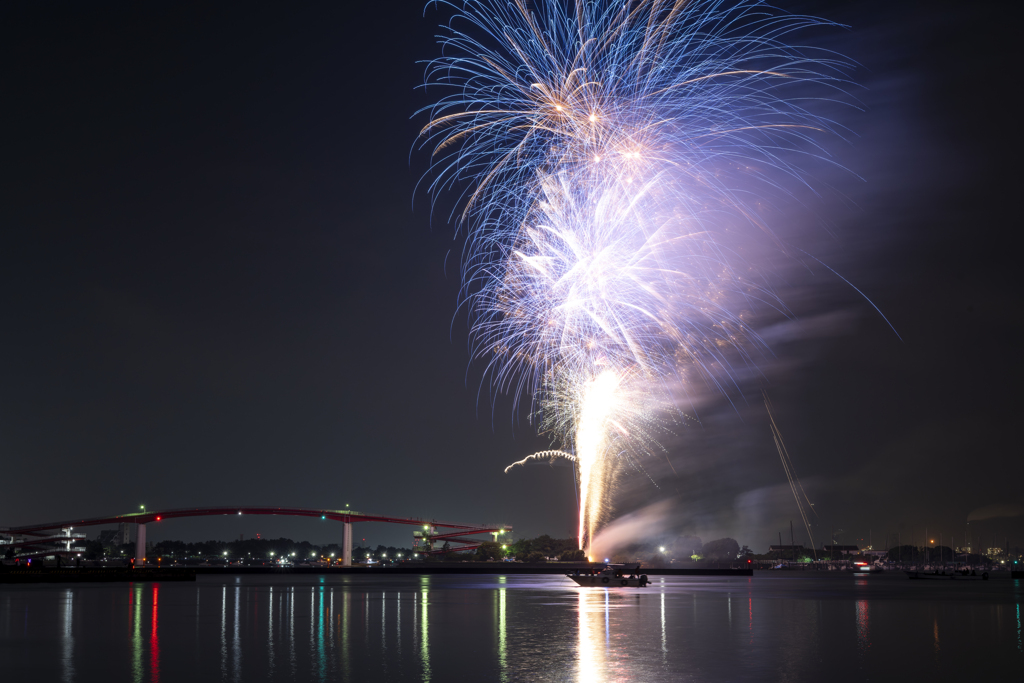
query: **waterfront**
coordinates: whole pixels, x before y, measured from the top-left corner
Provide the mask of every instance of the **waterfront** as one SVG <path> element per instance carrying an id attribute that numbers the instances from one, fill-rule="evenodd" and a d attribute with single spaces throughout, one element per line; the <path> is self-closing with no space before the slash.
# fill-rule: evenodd
<path id="1" fill-rule="evenodd" d="M 559 576 L 201 576 L 196 583 L 148 583 L 0 586 L 0 669 L 13 678 L 71 681 L 330 681 L 339 680 L 432 681 L 470 680 L 491 681 L 868 680 L 977 678 L 1023 670 L 1022 613 L 1024 581 L 1007 579 L 984 582 L 910 582 L 900 575 L 795 577 L 758 574 L 755 578 L 655 577 L 647 589 L 581 589 Z"/>

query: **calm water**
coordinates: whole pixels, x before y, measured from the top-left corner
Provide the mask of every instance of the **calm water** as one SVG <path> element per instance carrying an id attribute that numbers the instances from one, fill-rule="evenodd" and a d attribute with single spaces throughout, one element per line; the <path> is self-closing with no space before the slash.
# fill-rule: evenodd
<path id="1" fill-rule="evenodd" d="M 1022 613 L 1024 581 L 914 582 L 895 576 L 809 578 L 760 574 L 754 578 L 658 577 L 645 589 L 581 589 L 562 577 L 361 576 L 201 576 L 196 583 L 0 586 L 0 670 L 8 680 L 81 681 L 467 681 L 628 681 L 911 680 L 979 680 L 996 673 L 1024 680 Z"/>

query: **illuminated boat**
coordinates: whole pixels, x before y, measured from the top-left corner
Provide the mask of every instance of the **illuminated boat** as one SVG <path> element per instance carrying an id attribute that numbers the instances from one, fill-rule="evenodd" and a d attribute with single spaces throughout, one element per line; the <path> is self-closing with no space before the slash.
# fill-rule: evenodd
<path id="1" fill-rule="evenodd" d="M 594 568 L 567 573 L 566 576 L 573 580 L 577 585 L 588 587 L 645 587 L 649 582 L 646 574 L 640 574 L 640 565 L 638 564 L 631 570 L 625 565 L 606 565 L 601 569 Z"/>

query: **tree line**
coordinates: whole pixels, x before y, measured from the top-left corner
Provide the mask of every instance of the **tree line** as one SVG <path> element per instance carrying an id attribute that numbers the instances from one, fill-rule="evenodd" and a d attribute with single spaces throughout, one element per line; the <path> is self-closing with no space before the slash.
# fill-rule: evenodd
<path id="1" fill-rule="evenodd" d="M 165 557 L 172 559 L 214 558 L 275 560 L 282 557 L 294 562 L 305 562 L 322 559 L 340 559 L 344 551 L 339 543 L 315 544 L 305 541 L 296 541 L 286 538 L 271 539 L 243 539 L 231 541 L 212 540 L 197 542 L 186 542 L 175 540 L 164 540 L 154 544 L 147 552 L 147 558 L 154 559 Z M 417 551 L 407 548 L 379 545 L 375 547 L 356 546 L 352 548 L 352 560 L 365 561 L 368 557 L 376 560 L 409 559 Z M 104 546 L 99 540 L 84 541 L 85 559 L 91 560 L 113 557 L 134 557 L 136 548 L 134 543 Z"/>

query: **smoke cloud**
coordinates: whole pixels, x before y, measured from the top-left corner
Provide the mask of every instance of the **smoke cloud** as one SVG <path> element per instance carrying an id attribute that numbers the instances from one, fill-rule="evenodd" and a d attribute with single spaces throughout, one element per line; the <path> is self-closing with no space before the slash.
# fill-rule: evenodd
<path id="1" fill-rule="evenodd" d="M 974 510 L 969 513 L 967 519 L 969 521 L 977 521 L 996 518 L 1014 517 L 1024 515 L 1024 505 L 1013 503 L 1009 504 L 994 504 L 982 507 Z"/>
<path id="2" fill-rule="evenodd" d="M 639 541 L 651 539 L 665 532 L 669 528 L 673 504 L 669 501 L 660 501 L 620 517 L 601 529 L 593 539 L 591 546 L 591 556 L 596 557 L 609 557 L 619 551 L 636 545 Z"/>

